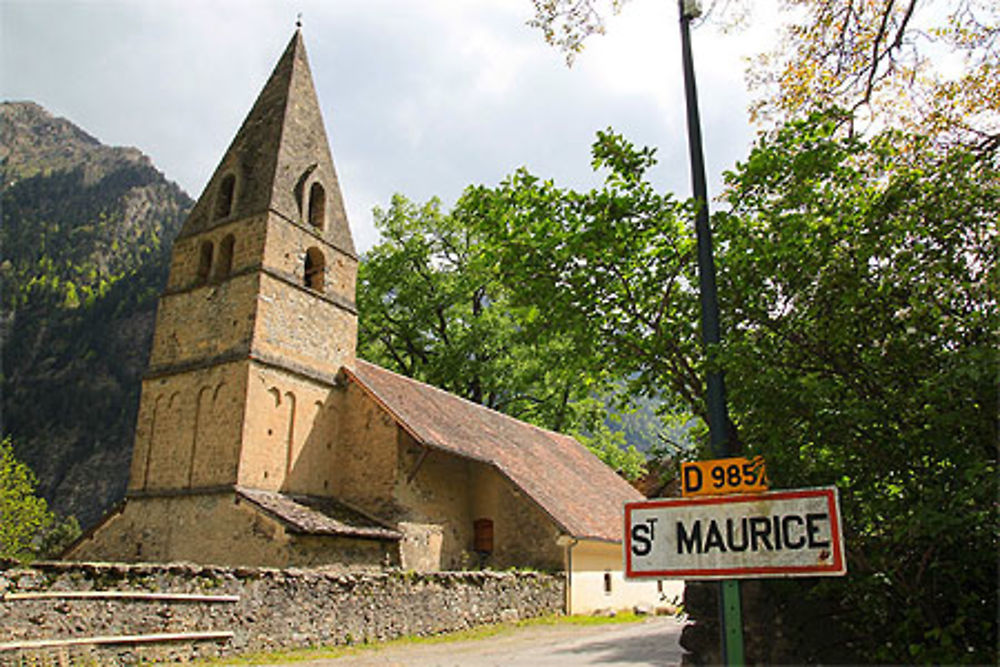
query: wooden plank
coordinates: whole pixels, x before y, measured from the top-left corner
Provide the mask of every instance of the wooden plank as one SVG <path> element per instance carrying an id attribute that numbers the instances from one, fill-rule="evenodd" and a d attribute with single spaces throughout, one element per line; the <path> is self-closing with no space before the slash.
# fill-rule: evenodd
<path id="1" fill-rule="evenodd" d="M 163 593 L 132 591 L 45 591 L 43 592 L 6 593 L 2 596 L 2 600 L 65 599 L 123 599 L 169 601 L 192 602 L 209 602 L 232 603 L 238 602 L 240 598 L 236 595 L 215 595 L 172 593 Z"/>
<path id="2" fill-rule="evenodd" d="M 79 645 L 125 644 L 183 641 L 218 640 L 231 640 L 235 634 L 230 631 L 207 631 L 205 632 L 171 633 L 163 633 L 136 635 L 124 635 L 89 637 L 64 639 L 52 639 L 30 640 L 0 643 L 0 651 L 61 647 Z"/>

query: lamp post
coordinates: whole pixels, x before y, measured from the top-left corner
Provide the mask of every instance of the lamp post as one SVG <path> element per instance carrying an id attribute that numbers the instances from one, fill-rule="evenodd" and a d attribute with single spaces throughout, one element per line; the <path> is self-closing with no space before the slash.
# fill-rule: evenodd
<path id="1" fill-rule="evenodd" d="M 690 39 L 690 21 L 701 14 L 697 0 L 678 0 L 680 16 L 682 57 L 684 77 L 688 133 L 693 193 L 697 208 L 695 221 L 703 344 L 709 351 L 721 341 L 715 270 L 708 210 L 708 200 L 697 97 Z M 737 580 L 725 580 L 720 583 L 720 619 L 723 659 L 729 665 L 742 665 L 744 661 L 740 592 Z M 712 368 L 711 363 L 706 380 L 706 394 L 711 448 L 715 457 L 722 458 L 735 454 L 730 442 L 728 412 L 726 407 L 724 377 L 721 372 Z"/>

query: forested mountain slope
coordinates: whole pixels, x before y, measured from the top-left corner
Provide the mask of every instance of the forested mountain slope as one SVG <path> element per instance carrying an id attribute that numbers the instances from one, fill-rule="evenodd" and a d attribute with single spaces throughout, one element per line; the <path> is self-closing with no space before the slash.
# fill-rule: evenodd
<path id="1" fill-rule="evenodd" d="M 2 431 L 13 436 L 17 455 L 34 469 L 40 480 L 39 490 L 59 513 L 76 515 L 85 528 L 97 520 L 101 513 L 125 493 L 140 383 L 150 345 L 156 301 L 166 277 L 171 243 L 193 201 L 175 184 L 169 181 L 135 148 L 107 147 L 65 119 L 57 118 L 30 101 L 0 104 L 0 203 L 3 217 L 0 229 L 0 321 L 2 333 Z"/>

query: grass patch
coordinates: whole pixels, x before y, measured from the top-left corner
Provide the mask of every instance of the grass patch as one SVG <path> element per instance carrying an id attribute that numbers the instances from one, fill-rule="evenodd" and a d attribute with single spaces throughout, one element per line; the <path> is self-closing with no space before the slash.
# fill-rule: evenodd
<path id="1" fill-rule="evenodd" d="M 427 636 L 409 635 L 387 641 L 347 645 L 334 645 L 322 647 L 294 649 L 255 653 L 196 662 L 199 665 L 256 665 L 274 663 L 290 663 L 314 660 L 339 658 L 408 645 L 429 645 L 465 641 L 475 641 L 509 634 L 520 628 L 547 626 L 594 626 L 637 622 L 649 617 L 628 613 L 621 613 L 612 617 L 548 615 L 514 622 L 479 626 L 463 630 Z"/>

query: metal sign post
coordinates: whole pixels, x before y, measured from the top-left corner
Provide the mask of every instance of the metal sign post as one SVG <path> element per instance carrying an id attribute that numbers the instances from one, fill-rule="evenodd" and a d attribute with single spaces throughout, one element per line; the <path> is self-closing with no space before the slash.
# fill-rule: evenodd
<path id="1" fill-rule="evenodd" d="M 687 119 L 693 188 L 697 209 L 695 225 L 696 229 L 703 342 L 708 350 L 721 341 L 715 278 L 715 272 L 708 215 L 708 201 L 690 37 L 689 22 L 701 13 L 696 1 L 678 0 L 681 30 L 682 59 L 685 84 Z M 734 582 L 723 582 L 720 593 L 720 621 L 723 637 L 722 647 L 724 660 L 730 665 L 742 665 L 744 661 L 741 606 L 738 584 Z M 711 445 L 716 456 L 721 458 L 733 454 L 729 443 L 728 422 L 723 375 L 717 371 L 708 371 L 706 386 Z"/>

